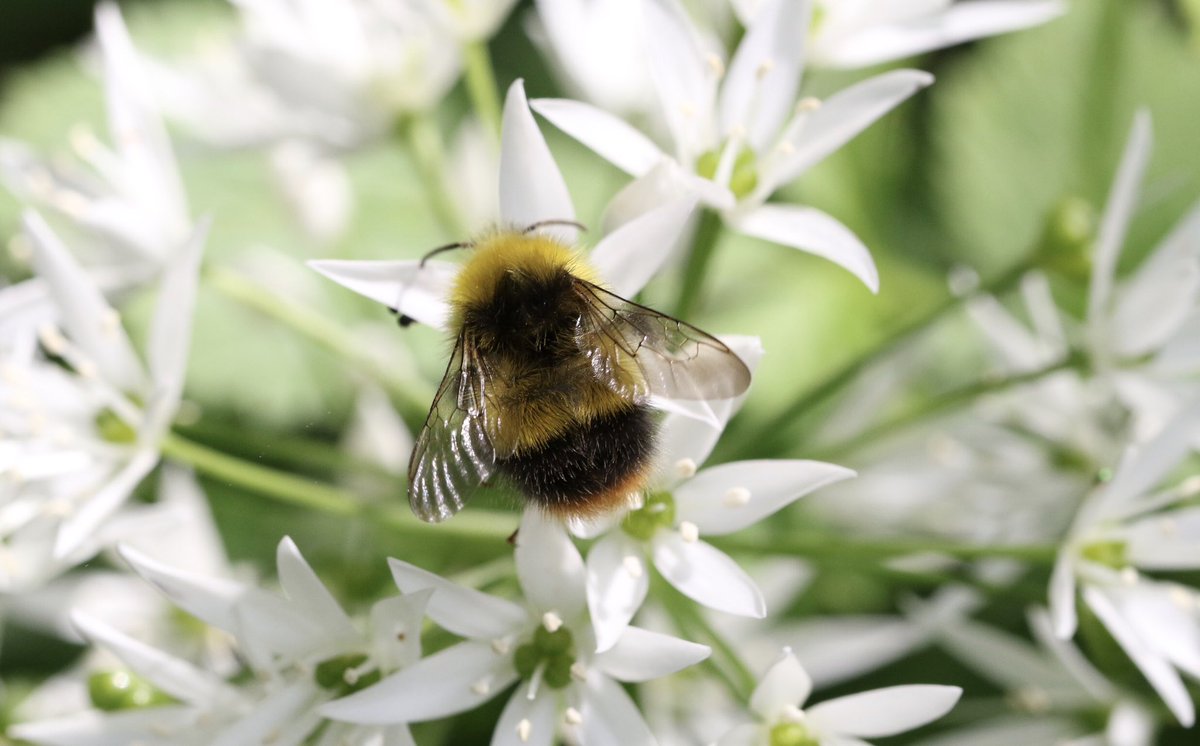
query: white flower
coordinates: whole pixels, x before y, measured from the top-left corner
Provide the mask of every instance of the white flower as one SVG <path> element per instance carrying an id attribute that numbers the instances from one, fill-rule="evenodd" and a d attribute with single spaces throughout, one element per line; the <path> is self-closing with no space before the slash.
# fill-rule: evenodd
<path id="1" fill-rule="evenodd" d="M 823 101 L 807 98 L 796 101 L 802 75 L 804 47 L 797 39 L 808 25 L 808 3 L 770 0 L 756 17 L 729 63 L 697 41 L 697 34 L 675 0 L 645 0 L 645 32 L 649 46 L 649 69 L 672 140 L 669 150 L 662 149 L 641 132 L 610 113 L 580 102 L 551 99 L 533 101 L 533 109 L 570 135 L 637 179 L 618 196 L 610 210 L 621 217 L 635 215 L 668 197 L 689 192 L 722 215 L 725 224 L 737 232 L 790 246 L 827 258 L 848 269 L 874 291 L 878 289 L 878 274 L 867 249 L 852 232 L 832 217 L 814 208 L 765 203 L 776 190 L 791 182 L 902 101 L 933 81 L 927 73 L 910 70 L 892 71 L 853 86 Z"/>
<path id="2" fill-rule="evenodd" d="M 704 541 L 700 537 L 727 535 L 754 524 L 820 487 L 854 476 L 854 471 L 828 463 L 800 460 L 757 460 L 724 464 L 697 471 L 712 450 L 725 424 L 740 402 L 721 402 L 713 404 L 716 422 L 708 423 L 686 413 L 670 412 L 663 422 L 652 479 L 636 509 L 601 524 L 574 526 L 576 533 L 592 537 L 609 528 L 589 551 L 587 563 L 587 599 L 596 632 L 597 650 L 608 650 L 641 606 L 649 589 L 648 559 L 665 579 L 686 596 L 709 608 L 738 615 L 760 618 L 767 613 L 759 587 L 729 556 Z M 757 338 L 728 338 L 724 339 L 752 369 L 762 354 Z"/>
<path id="3" fill-rule="evenodd" d="M 501 225 L 524 227 L 543 220 L 573 220 L 576 214 L 564 181 L 528 108 L 521 80 L 509 89 L 504 110 L 498 192 Z M 346 287 L 379 302 L 419 322 L 444 329 L 448 314 L 447 296 L 459 266 L 433 259 L 423 264 L 417 260 L 361 261 L 326 260 L 309 262 L 309 266 Z M 660 206 L 601 239 L 589 254 L 589 260 L 615 293 L 628 297 L 639 291 L 669 257 L 677 237 L 692 210 L 693 202 L 685 198 Z M 572 227 L 554 226 L 543 230 L 571 242 L 577 233 Z"/>
<path id="4" fill-rule="evenodd" d="M 40 216 L 29 210 L 24 217 L 24 229 L 32 243 L 34 265 L 56 307 L 64 332 L 46 323 L 37 332 L 44 355 L 21 355 L 0 359 L 0 371 L 5 383 L 0 400 L 0 496 L 0 589 L 29 588 L 97 551 L 104 536 L 97 531 L 159 460 L 159 444 L 179 407 L 190 339 L 191 319 L 201 251 L 208 230 L 204 221 L 172 259 L 160 282 L 158 306 L 149 336 L 146 367 L 138 358 L 117 314 Z"/>
<path id="5" fill-rule="evenodd" d="M 450 2 L 443 0 L 416 0 L 417 4 L 447 27 L 451 28 L 459 39 L 470 42 L 475 41 L 485 41 L 497 32 L 516 3 L 516 0 L 457 0 Z"/>
<path id="6" fill-rule="evenodd" d="M 595 105 L 604 110 L 624 116 L 645 115 L 653 108 L 655 99 L 653 87 L 645 72 L 648 63 L 641 9 L 638 2 L 627 0 L 537 0 L 536 26 L 530 29 L 530 35 L 539 45 L 552 63 L 549 68 L 561 81 L 570 94 Z"/>
<path id="7" fill-rule="evenodd" d="M 980 743 L 1064 743 L 1112 746 L 1149 746 L 1153 743 L 1156 724 L 1153 715 L 1134 699 L 1117 689 L 1094 668 L 1077 648 L 1053 635 L 1048 614 L 1041 608 L 1029 613 L 1029 624 L 1040 647 L 1036 647 L 1021 639 L 977 622 L 961 619 L 942 625 L 939 636 L 943 646 L 965 664 L 1006 690 L 1008 699 L 1018 714 L 985 720 L 941 735 L 929 742 L 938 746 L 967 746 Z M 1092 713 L 1098 706 L 1109 713 L 1105 732 L 1089 736 L 1076 715 Z"/>
<path id="8" fill-rule="evenodd" d="M 1032 334 L 991 298 L 974 299 L 970 311 L 1013 372 L 1027 372 L 1063 359 L 1073 344 L 1083 350 L 1096 375 L 1083 380 L 1078 373 L 1067 371 L 1018 392 L 1010 402 L 1031 429 L 1055 442 L 1065 442 L 1087 454 L 1103 458 L 1113 455 L 1114 446 L 1124 442 L 1119 425 L 1113 423 L 1111 402 L 1115 398 L 1133 415 L 1132 436 L 1142 442 L 1157 433 L 1185 402 L 1200 393 L 1195 377 L 1200 370 L 1200 348 L 1195 341 L 1200 335 L 1200 205 L 1196 206 L 1126 279 L 1116 280 L 1116 269 L 1151 150 L 1151 123 L 1147 112 L 1138 113 L 1111 189 L 1095 245 L 1086 321 L 1077 334 L 1054 306 L 1046 281 L 1039 274 L 1027 278 L 1023 289 L 1034 325 Z"/>
<path id="9" fill-rule="evenodd" d="M 42 159 L 19 143 L 0 140 L 0 178 L 18 197 L 55 210 L 93 239 L 97 280 L 107 291 L 145 282 L 170 262 L 189 240 L 193 226 L 172 149 L 144 69 L 115 4 L 105 2 L 97 6 L 95 17 L 102 62 L 111 149 L 82 126 L 72 133 L 71 146 L 90 171 Z"/>
<path id="10" fill-rule="evenodd" d="M 605 653 L 593 654 L 594 642 L 586 616 L 583 561 L 573 543 L 557 526 L 534 511 L 526 511 L 517 535 L 516 566 L 526 604 L 521 605 L 459 586 L 402 561 L 390 560 L 395 580 L 405 593 L 432 589 L 428 613 L 442 627 L 468 640 L 431 656 L 361 692 L 323 706 L 320 713 L 333 719 L 366 724 L 381 724 L 430 720 L 469 710 L 489 700 L 515 682 L 521 681 L 497 724 L 492 744 L 551 744 L 561 729 L 583 746 L 653 744 L 653 738 L 635 705 L 616 681 L 639 682 L 664 676 L 703 660 L 710 652 L 707 647 L 632 627 Z"/>
<path id="11" fill-rule="evenodd" d="M 1039 25 L 1065 13 L 1065 3 L 1055 0 L 986 0 L 979 2 L 955 2 L 951 0 L 815 0 L 814 19 L 809 36 L 811 62 L 816 66 L 838 68 L 859 68 L 895 60 L 976 39 Z M 761 0 L 733 0 L 734 8 L 744 23 L 749 23 L 765 3 Z"/>
<path id="12" fill-rule="evenodd" d="M 911 730 L 941 717 L 953 707 L 961 695 L 959 687 L 928 685 L 911 685 L 890 687 L 837 698 L 803 709 L 812 688 L 811 679 L 790 651 L 785 649 L 783 656 L 764 676 L 751 696 L 750 709 L 758 718 L 758 722 L 735 727 L 718 741 L 718 746 L 773 746 L 777 744 L 795 744 L 799 746 L 839 746 L 863 743 L 862 738 L 883 737 Z"/>
<path id="13" fill-rule="evenodd" d="M 1194 477 L 1162 492 L 1153 491 L 1188 453 L 1200 427 L 1200 403 L 1193 403 L 1151 441 L 1130 451 L 1109 482 L 1097 489 L 1081 508 L 1059 552 L 1050 582 L 1049 595 L 1055 634 L 1068 640 L 1077 630 L 1076 592 L 1152 685 L 1181 723 L 1189 727 L 1194 721 L 1194 705 L 1176 668 L 1200 679 L 1200 595 L 1194 588 L 1145 576 L 1142 571 L 1194 570 L 1200 567 L 1200 508 L 1178 504 L 1200 492 L 1200 485 Z"/>

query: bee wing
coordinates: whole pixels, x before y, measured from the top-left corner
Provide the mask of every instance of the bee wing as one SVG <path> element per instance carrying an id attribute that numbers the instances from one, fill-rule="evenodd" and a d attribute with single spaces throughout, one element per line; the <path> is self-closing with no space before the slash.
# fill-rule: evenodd
<path id="1" fill-rule="evenodd" d="M 729 399 L 744 393 L 750 384 L 751 374 L 744 362 L 724 343 L 694 326 L 623 298 L 589 282 L 576 279 L 576 291 L 585 302 L 586 311 L 580 319 L 577 340 L 580 348 L 590 361 L 596 377 L 618 393 L 631 399 L 638 399 L 653 394 L 675 399 Z M 630 360 L 640 369 L 640 378 L 628 375 Z"/>
<path id="2" fill-rule="evenodd" d="M 495 452 L 487 431 L 487 370 L 485 362 L 478 354 L 472 338 L 461 332 L 425 424 L 415 444 L 409 467 L 409 502 L 414 514 L 426 522 L 440 522 L 459 511 L 476 488 L 492 474 L 495 468 Z"/>

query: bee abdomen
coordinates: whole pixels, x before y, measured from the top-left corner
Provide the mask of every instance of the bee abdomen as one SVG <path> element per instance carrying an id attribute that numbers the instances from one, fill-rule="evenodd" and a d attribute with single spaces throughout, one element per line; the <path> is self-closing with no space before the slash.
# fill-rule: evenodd
<path id="1" fill-rule="evenodd" d="M 655 427 L 651 410 L 645 406 L 631 403 L 584 423 L 573 425 L 568 430 L 539 446 L 497 462 L 500 472 L 527 498 L 549 512 L 564 516 L 592 515 L 602 513 L 616 506 L 630 492 L 640 487 L 651 464 L 654 451 Z"/>

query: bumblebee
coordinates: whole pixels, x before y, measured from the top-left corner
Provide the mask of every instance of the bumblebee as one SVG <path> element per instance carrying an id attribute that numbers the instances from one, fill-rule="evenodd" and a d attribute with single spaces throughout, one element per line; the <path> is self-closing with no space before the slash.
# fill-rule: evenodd
<path id="1" fill-rule="evenodd" d="M 658 424 L 649 402 L 651 395 L 680 399 L 728 399 L 742 394 L 751 382 L 745 363 L 722 342 L 693 326 L 608 292 L 578 250 L 536 230 L 547 223 L 539 223 L 523 231 L 501 230 L 476 241 L 434 249 L 467 248 L 474 250 L 457 276 L 449 298 L 453 351 L 409 463 L 409 499 L 413 512 L 424 521 L 439 522 L 457 513 L 480 486 L 499 478 L 545 512 L 562 518 L 595 516 L 614 509 L 646 484 L 653 461 Z"/>

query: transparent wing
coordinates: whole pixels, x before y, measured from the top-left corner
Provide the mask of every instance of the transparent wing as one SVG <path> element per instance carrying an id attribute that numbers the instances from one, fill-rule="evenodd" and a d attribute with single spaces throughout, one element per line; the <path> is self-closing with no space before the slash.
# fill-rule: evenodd
<path id="1" fill-rule="evenodd" d="M 443 379 L 436 394 L 425 424 L 415 444 L 409 468 L 409 498 L 411 509 L 421 520 L 440 523 L 460 510 L 472 494 L 495 470 L 495 452 L 487 432 L 487 371 L 470 338 L 460 333 Z"/>
<path id="2" fill-rule="evenodd" d="M 577 340 L 581 350 L 588 358 L 596 377 L 618 393 L 631 399 L 640 399 L 653 394 L 675 399 L 729 399 L 744 393 L 752 376 L 744 362 L 724 343 L 694 326 L 622 298 L 593 284 L 576 279 L 576 291 L 585 302 L 586 311 L 580 319 Z"/>

